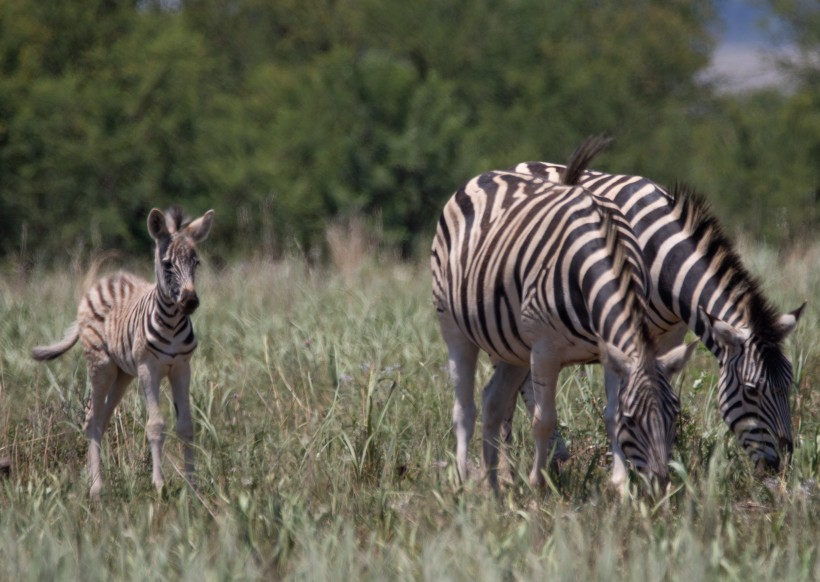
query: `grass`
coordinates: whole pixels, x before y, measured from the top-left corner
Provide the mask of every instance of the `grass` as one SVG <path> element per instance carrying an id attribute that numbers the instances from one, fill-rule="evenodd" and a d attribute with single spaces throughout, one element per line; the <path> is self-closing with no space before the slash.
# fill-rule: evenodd
<path id="1" fill-rule="evenodd" d="M 29 359 L 31 346 L 56 340 L 74 317 L 86 270 L 77 267 L 20 274 L 7 269 L 0 283 L 0 456 L 11 460 L 11 477 L 0 482 L 0 579 L 292 579 L 525 580 L 534 578 L 659 580 L 664 579 L 820 580 L 820 393 L 816 390 L 820 336 L 816 309 L 820 279 L 820 245 L 786 255 L 744 244 L 741 249 L 750 269 L 764 276 L 770 298 L 785 309 L 810 301 L 802 322 L 785 346 L 796 368 L 793 406 L 797 448 L 791 465 L 781 478 L 760 480 L 721 420 L 716 404 L 716 361 L 702 347 L 679 379 L 683 407 L 673 468 L 675 492 L 665 504 L 654 505 L 644 498 L 621 504 L 607 485 L 610 461 L 603 422 L 604 392 L 599 367 L 581 367 L 564 371 L 559 396 L 559 420 L 573 455 L 543 493 L 529 489 L 524 478 L 509 482 L 497 501 L 480 480 L 460 483 L 453 468 L 452 391 L 444 371 L 445 351 L 431 307 L 428 268 L 387 259 L 336 260 L 335 267 L 315 268 L 295 258 L 278 262 L 250 261 L 223 268 L 203 267 L 199 287 L 202 306 L 194 319 L 201 345 L 194 358 L 192 382 L 198 469 L 194 488 L 180 477 L 181 450 L 171 432 L 165 446 L 166 491 L 160 496 L 152 490 L 144 408 L 133 385 L 112 422 L 103 444 L 105 487 L 100 505 L 88 503 L 82 421 L 88 392 L 84 362 L 78 347 L 48 366 Z M 514 428 L 518 473 L 527 475 L 533 443 L 521 410 Z M 482 386 L 492 371 L 482 357 L 477 384 Z M 163 390 L 166 422 L 173 427 L 168 391 Z M 470 459 L 479 463 L 479 438 L 473 437 Z"/>

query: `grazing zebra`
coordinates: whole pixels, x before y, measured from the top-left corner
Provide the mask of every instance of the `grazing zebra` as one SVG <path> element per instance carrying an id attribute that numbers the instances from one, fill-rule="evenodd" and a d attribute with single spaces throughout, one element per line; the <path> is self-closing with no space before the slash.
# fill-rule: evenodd
<path id="1" fill-rule="evenodd" d="M 33 348 L 32 357 L 39 361 L 51 360 L 61 355 L 81 339 L 91 385 L 91 399 L 84 430 L 89 440 L 88 466 L 91 498 L 97 498 L 102 488 L 100 461 L 100 442 L 113 412 L 133 378 L 139 378 L 146 400 L 148 415 L 146 430 L 151 448 L 154 486 L 160 491 L 164 484 L 161 468 L 161 455 L 165 425 L 160 409 L 159 390 L 161 378 L 169 376 L 177 418 L 176 431 L 183 443 L 186 475 L 190 477 L 194 472 L 193 431 L 189 399 L 190 359 L 197 345 L 190 317 L 199 305 L 194 282 L 198 261 L 196 245 L 206 239 L 212 224 L 214 211 L 210 210 L 194 221 L 186 224 L 181 208 L 174 206 L 165 213 L 153 208 L 148 217 L 148 231 L 156 242 L 155 261 L 156 285 L 128 273 L 119 272 L 99 280 L 85 295 L 79 304 L 77 320 L 69 327 L 63 340 L 50 346 Z"/>
<path id="2" fill-rule="evenodd" d="M 781 314 L 764 296 L 758 282 L 746 270 L 733 246 L 703 200 L 686 187 L 679 185 L 668 192 L 653 182 L 640 176 L 614 175 L 586 170 L 570 179 L 586 189 L 615 203 L 627 218 L 638 240 L 651 277 L 648 309 L 651 331 L 662 350 L 678 344 L 688 329 L 692 329 L 719 361 L 718 402 L 725 421 L 754 461 L 778 470 L 784 456 L 793 452 L 793 443 L 789 399 L 792 381 L 792 366 L 782 349 L 782 342 L 795 328 L 806 303 L 790 313 Z M 511 170 L 560 184 L 568 174 L 565 166 L 540 162 L 520 163 Z M 534 408 L 526 377 L 522 383 L 522 394 L 529 408 Z M 502 363 L 495 373 L 501 378 L 506 373 Z M 614 379 L 606 376 L 608 389 Z M 509 437 L 508 421 L 503 429 Z"/>
<path id="3" fill-rule="evenodd" d="M 490 486 L 497 491 L 498 433 L 528 366 L 532 371 L 535 394 L 533 428 L 537 452 L 529 478 L 534 487 L 544 485 L 543 470 L 549 455 L 547 444 L 556 423 L 555 391 L 560 369 L 574 363 L 601 361 L 620 381 L 620 389 L 611 393 L 613 416 L 607 424 L 614 450 L 622 451 L 640 471 L 665 483 L 679 403 L 665 376 L 683 365 L 692 351 L 685 346 L 671 353 L 666 361 L 656 361 L 654 347 L 645 319 L 643 269 L 636 241 L 627 238 L 628 225 L 611 202 L 588 193 L 584 188 L 553 184 L 511 172 L 488 172 L 472 179 L 452 196 L 443 209 L 431 252 L 433 297 L 449 356 L 449 368 L 455 391 L 453 414 L 457 444 L 456 459 L 460 477 L 467 477 L 467 449 L 475 424 L 474 379 L 478 350 L 487 351 L 494 360 L 505 363 L 504 371 L 519 382 L 493 382 L 483 391 L 483 459 Z M 581 170 L 587 158 L 581 148 L 569 164 Z"/>

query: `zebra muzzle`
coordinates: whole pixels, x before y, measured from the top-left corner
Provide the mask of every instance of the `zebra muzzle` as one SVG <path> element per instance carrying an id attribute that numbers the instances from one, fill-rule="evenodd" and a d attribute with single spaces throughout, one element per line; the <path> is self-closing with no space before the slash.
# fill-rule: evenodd
<path id="1" fill-rule="evenodd" d="M 181 310 L 186 316 L 191 314 L 199 307 L 199 300 L 195 291 L 191 290 L 183 290 L 180 295 L 179 304 Z"/>

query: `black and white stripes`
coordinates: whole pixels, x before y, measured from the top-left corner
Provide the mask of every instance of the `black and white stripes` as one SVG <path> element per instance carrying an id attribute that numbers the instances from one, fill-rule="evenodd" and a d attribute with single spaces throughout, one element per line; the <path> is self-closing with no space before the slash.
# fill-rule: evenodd
<path id="1" fill-rule="evenodd" d="M 184 445 L 186 474 L 193 473 L 193 428 L 189 401 L 190 359 L 197 345 L 190 316 L 199 304 L 195 288 L 195 273 L 198 262 L 196 244 L 207 238 L 213 218 L 213 210 L 187 225 L 179 208 L 174 206 L 166 213 L 154 208 L 148 216 L 148 231 L 156 241 L 155 262 L 156 286 L 130 273 L 119 272 L 102 279 L 92 286 L 80 302 L 77 320 L 68 330 L 64 339 L 51 346 L 34 348 L 32 354 L 35 360 L 50 360 L 59 356 L 81 339 L 88 368 L 92 391 L 85 429 L 89 440 L 89 474 L 92 498 L 98 496 L 102 487 L 100 467 L 100 442 L 111 415 L 134 376 L 140 378 L 149 415 L 147 431 L 152 453 L 154 485 L 159 489 L 164 483 L 160 464 L 164 425 L 159 405 L 159 387 L 162 377 L 169 376 L 178 417 L 176 429 Z"/>
<path id="2" fill-rule="evenodd" d="M 449 354 L 450 370 L 456 390 L 453 414 L 457 443 L 457 462 L 461 476 L 466 476 L 468 442 L 476 419 L 473 397 L 475 362 L 480 349 L 508 367 L 531 368 L 535 386 L 534 431 L 537 455 L 529 478 L 537 485 L 543 482 L 542 472 L 548 456 L 547 441 L 555 426 L 555 390 L 559 369 L 570 364 L 602 360 L 622 386 L 610 396 L 614 415 L 608 425 L 617 455 L 622 450 L 641 471 L 665 480 L 678 403 L 665 377 L 665 364 L 656 365 L 653 344 L 645 321 L 643 261 L 622 214 L 608 201 L 592 195 L 583 188 L 552 183 L 514 172 L 489 172 L 472 179 L 454 194 L 443 209 L 431 254 L 434 301 Z M 497 382 L 484 393 L 484 461 L 492 484 L 496 486 L 497 442 L 500 423 L 518 386 L 510 382 Z M 580 150 L 571 164 L 585 158 Z"/>
<path id="3" fill-rule="evenodd" d="M 765 299 L 757 282 L 745 269 L 737 253 L 703 200 L 686 187 L 679 185 L 668 192 L 653 182 L 639 176 L 615 175 L 586 171 L 577 176 L 578 183 L 594 194 L 608 198 L 621 209 L 635 233 L 650 273 L 649 314 L 652 332 L 662 350 L 677 344 L 689 328 L 693 330 L 719 361 L 719 404 L 724 418 L 747 452 L 756 460 L 778 469 L 784 455 L 791 452 L 793 445 L 789 400 L 792 378 L 792 367 L 782 350 L 782 341 L 795 328 L 803 307 L 782 315 Z M 517 164 L 512 170 L 546 180 L 560 182 L 567 172 L 564 166 L 539 162 Z"/>

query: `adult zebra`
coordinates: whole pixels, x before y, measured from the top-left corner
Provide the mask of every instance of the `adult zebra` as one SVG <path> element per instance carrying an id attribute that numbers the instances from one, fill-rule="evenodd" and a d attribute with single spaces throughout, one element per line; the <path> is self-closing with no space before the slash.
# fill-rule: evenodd
<path id="1" fill-rule="evenodd" d="M 474 380 L 477 355 L 481 348 L 503 363 L 510 377 L 524 375 L 529 366 L 536 386 L 533 424 L 536 452 L 529 482 L 540 487 L 549 452 L 547 444 L 556 422 L 555 391 L 559 370 L 570 364 L 600 360 L 620 382 L 620 389 L 611 393 L 615 415 L 607 424 L 615 451 L 621 449 L 639 470 L 663 483 L 668 477 L 667 465 L 680 405 L 665 376 L 682 366 L 691 351 L 684 346 L 659 363 L 655 359 L 655 349 L 645 320 L 643 263 L 636 240 L 630 238 L 628 224 L 613 204 L 578 187 L 553 184 L 511 172 L 489 172 L 473 178 L 454 194 L 442 210 L 431 254 L 434 303 L 448 350 L 450 372 L 455 388 L 453 415 L 457 443 L 456 460 L 461 478 L 467 477 L 467 449 L 475 424 Z M 497 490 L 498 435 L 501 424 L 515 400 L 519 383 L 504 382 L 489 385 L 483 396 L 483 459 L 490 486 Z M 569 164 L 579 173 L 588 157 L 581 147 Z"/>
<path id="2" fill-rule="evenodd" d="M 661 350 L 677 345 L 691 328 L 719 361 L 718 401 L 723 418 L 749 455 L 757 462 L 779 470 L 784 455 L 792 453 L 793 445 L 789 400 L 792 378 L 792 365 L 783 352 L 782 342 L 795 328 L 805 304 L 790 313 L 780 314 L 764 296 L 758 282 L 747 272 L 732 244 L 702 198 L 685 186 L 677 185 L 669 192 L 642 176 L 616 175 L 586 170 L 570 179 L 588 190 L 613 202 L 622 210 L 636 235 L 650 274 L 649 312 L 651 331 Z M 567 166 L 543 162 L 528 162 L 516 165 L 512 170 L 552 183 L 561 183 L 568 175 Z M 522 384 L 522 393 L 529 408 L 533 406 L 526 377 Z M 491 383 L 501 381 L 509 373 L 500 364 Z M 605 379 L 608 389 L 617 380 L 607 373 Z M 503 429 L 509 434 L 509 421 Z"/>
<path id="3" fill-rule="evenodd" d="M 197 345 L 190 317 L 199 304 L 194 285 L 195 270 L 199 262 L 195 245 L 205 240 L 211 227 L 214 211 L 210 210 L 201 217 L 186 225 L 181 208 L 174 206 L 166 213 L 154 208 L 148 216 L 148 231 L 156 241 L 155 260 L 156 286 L 130 273 L 119 272 L 102 279 L 92 286 L 80 302 L 77 319 L 68 329 L 64 339 L 52 345 L 33 348 L 32 357 L 39 361 L 53 360 L 69 350 L 79 339 L 82 343 L 91 385 L 91 402 L 86 416 L 85 431 L 89 441 L 88 462 L 91 498 L 97 498 L 102 488 L 100 464 L 100 442 L 113 412 L 133 378 L 138 376 L 145 396 L 149 416 L 146 428 L 152 455 L 152 478 L 156 489 L 161 490 L 164 483 L 161 468 L 161 455 L 165 425 L 159 406 L 159 386 L 163 377 L 169 376 L 177 417 L 176 431 L 183 443 L 186 476 L 194 472 L 193 447 L 193 429 L 189 399 L 190 359 Z"/>

